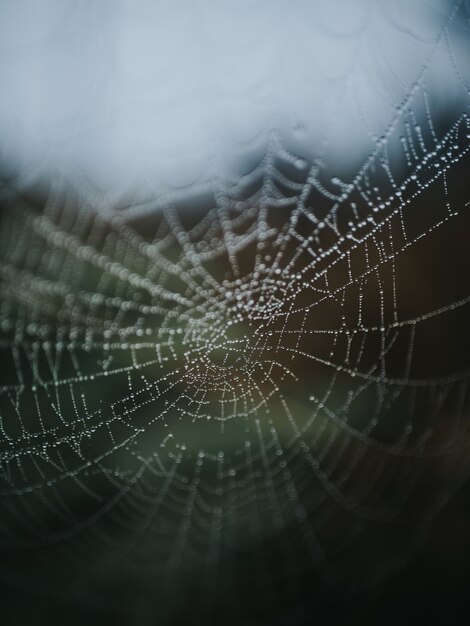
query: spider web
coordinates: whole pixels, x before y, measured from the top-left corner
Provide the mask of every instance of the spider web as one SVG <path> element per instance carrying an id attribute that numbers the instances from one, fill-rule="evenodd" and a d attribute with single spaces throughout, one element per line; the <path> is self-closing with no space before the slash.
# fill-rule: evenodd
<path id="1" fill-rule="evenodd" d="M 63 586 L 85 595 L 105 571 L 110 587 L 126 580 L 126 598 L 139 593 L 128 583 L 129 572 L 164 600 L 168 591 L 197 579 L 204 591 L 199 602 L 213 604 L 215 591 L 236 603 L 251 586 L 274 602 L 271 589 L 287 582 L 293 589 L 307 569 L 324 581 L 377 579 L 402 563 L 422 539 L 434 515 L 467 476 L 469 362 L 465 342 L 469 297 L 463 253 L 470 198 L 463 184 L 470 148 L 469 90 L 448 32 L 455 22 L 468 27 L 468 6 L 454 5 L 425 62 L 381 136 L 372 136 L 374 149 L 353 175 L 337 176 L 319 157 L 299 156 L 282 132 L 271 130 L 262 149 L 247 145 L 243 164 L 214 154 L 213 176 L 184 190 L 158 186 L 154 196 L 108 210 L 83 179 L 75 182 L 58 171 L 47 187 L 32 194 L 23 178 L 3 177 L 0 242 L 2 377 L 0 391 L 0 451 L 2 572 L 23 586 L 32 581 L 49 593 Z M 445 54 L 466 104 L 442 116 L 433 112 L 427 79 L 437 50 Z M 377 531 L 383 536 L 394 531 L 385 555 L 374 543 Z M 354 553 L 374 545 L 359 575 Z"/>

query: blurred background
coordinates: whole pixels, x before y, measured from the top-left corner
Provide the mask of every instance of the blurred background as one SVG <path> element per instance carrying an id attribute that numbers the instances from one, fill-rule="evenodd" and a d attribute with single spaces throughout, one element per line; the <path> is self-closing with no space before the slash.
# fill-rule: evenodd
<path id="1" fill-rule="evenodd" d="M 0 485 L 0 600 L 7 624 L 45 623 L 185 624 L 196 619 L 211 624 L 421 624 L 464 621 L 470 551 L 469 508 L 469 284 L 468 277 L 469 189 L 470 3 L 450 0 L 170 1 L 0 0 Z"/>

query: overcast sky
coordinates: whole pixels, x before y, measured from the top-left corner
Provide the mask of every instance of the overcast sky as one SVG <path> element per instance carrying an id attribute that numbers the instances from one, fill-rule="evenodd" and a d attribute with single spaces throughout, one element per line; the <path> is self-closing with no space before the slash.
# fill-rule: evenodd
<path id="1" fill-rule="evenodd" d="M 0 135 L 3 168 L 50 174 L 61 168 L 70 176 L 86 175 L 100 188 L 126 187 L 143 178 L 168 185 L 189 185 L 200 177 L 210 177 L 214 163 L 226 153 L 242 156 L 249 146 L 262 145 L 270 129 L 277 129 L 293 149 L 303 156 L 321 156 L 332 173 L 347 163 L 359 162 L 388 124 L 432 53 L 431 98 L 442 107 L 456 99 L 455 73 L 435 45 L 451 3 L 443 0 L 361 0 L 287 1 L 116 0 L 112 2 L 73 0 L 0 0 Z"/>

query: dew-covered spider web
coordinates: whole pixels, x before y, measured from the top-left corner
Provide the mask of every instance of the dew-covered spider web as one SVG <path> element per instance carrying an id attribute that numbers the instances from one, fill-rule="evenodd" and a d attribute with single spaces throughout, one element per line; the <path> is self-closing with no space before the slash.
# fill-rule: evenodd
<path id="1" fill-rule="evenodd" d="M 183 190 L 154 182 L 154 191 L 112 207 L 84 179 L 56 171 L 46 183 L 32 185 L 29 171 L 3 175 L 1 185 L 0 270 L 1 274 L 0 489 L 0 539 L 3 579 L 51 595 L 63 593 L 124 607 L 146 591 L 162 612 L 178 613 L 183 589 L 199 590 L 193 601 L 207 608 L 230 602 L 235 612 L 251 593 L 271 607 L 295 595 L 299 585 L 363 585 L 403 565 L 423 539 L 433 518 L 469 473 L 468 265 L 470 132 L 468 3 L 449 4 L 434 37 L 421 41 L 425 58 L 410 82 L 401 82 L 383 54 L 375 59 L 383 80 L 376 88 L 387 112 L 384 130 L 378 135 L 363 114 L 364 133 L 371 147 L 355 167 L 337 172 L 327 153 L 329 125 L 320 143 L 308 153 L 294 137 L 276 128 L 242 146 L 243 158 L 234 157 L 230 145 L 211 156 L 210 173 Z M 445 64 L 454 95 L 446 110 L 433 99 L 432 72 L 436 63 Z"/>

